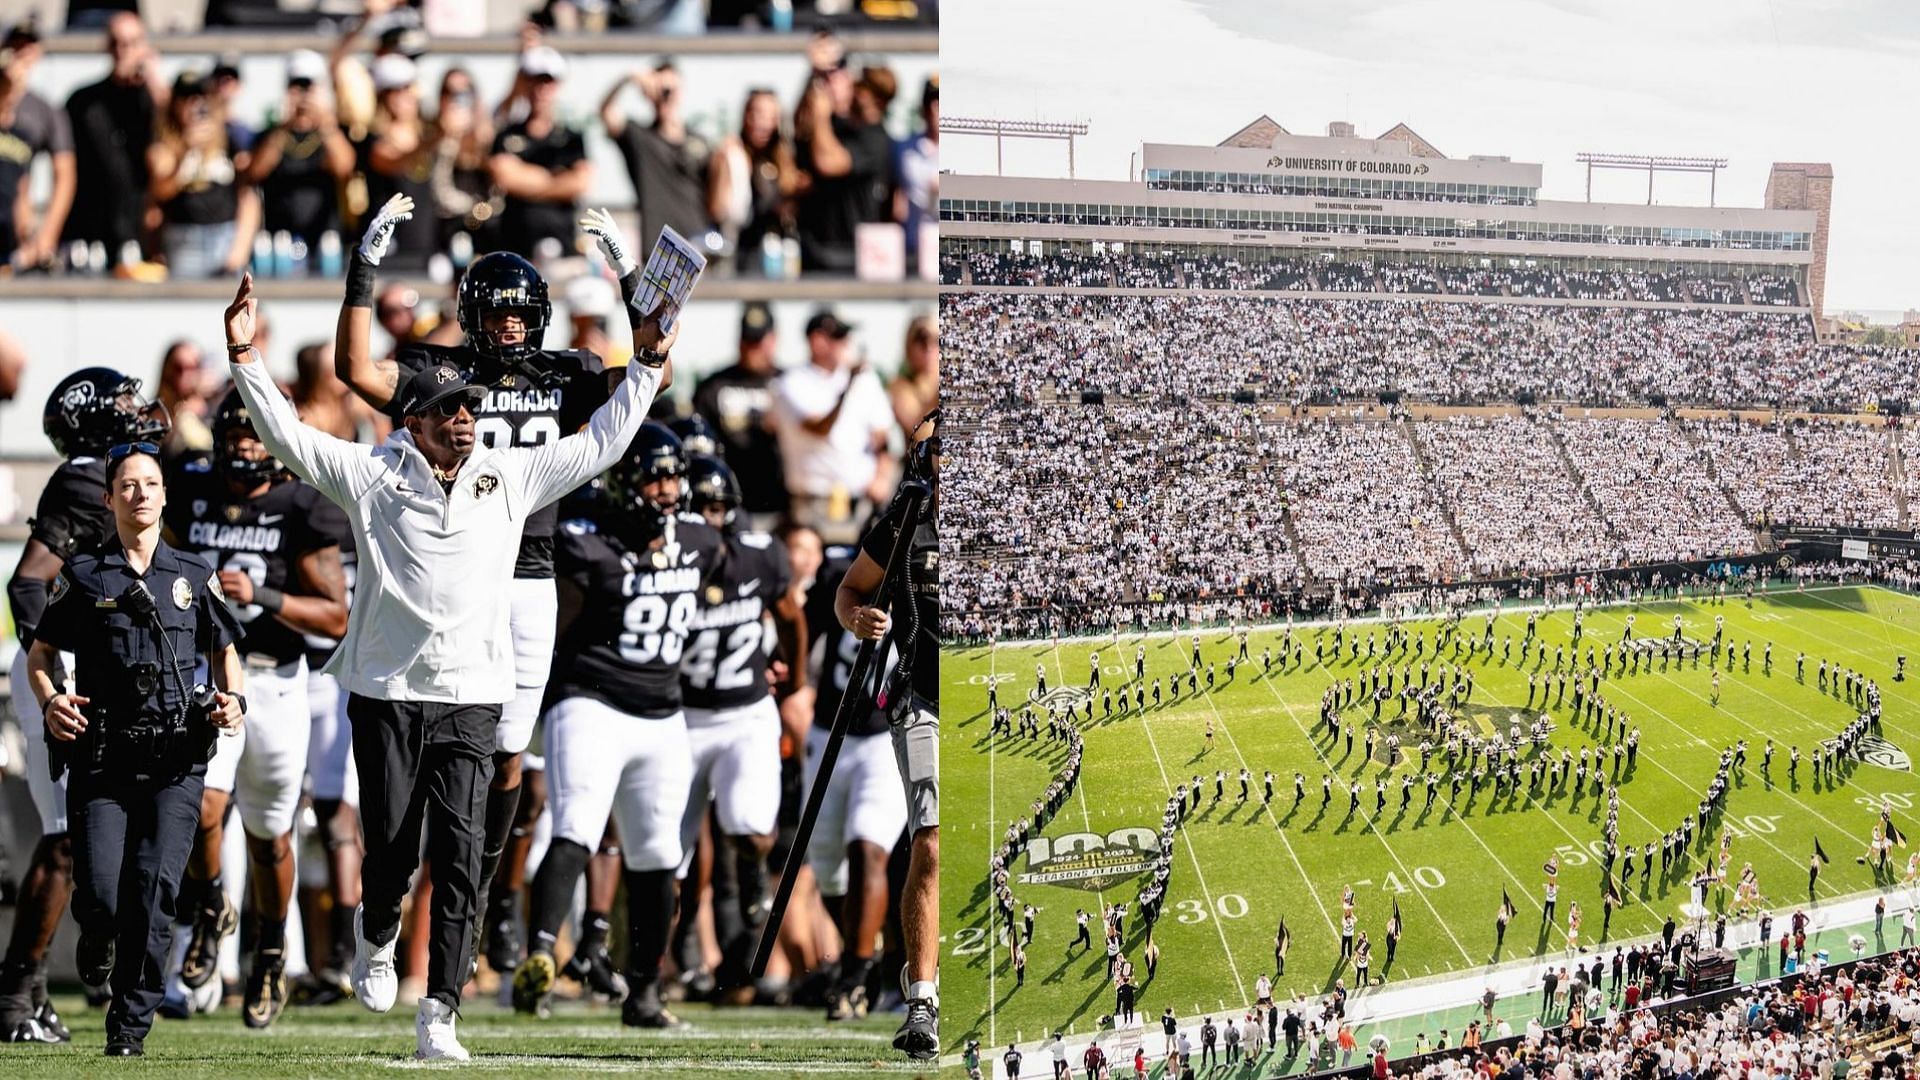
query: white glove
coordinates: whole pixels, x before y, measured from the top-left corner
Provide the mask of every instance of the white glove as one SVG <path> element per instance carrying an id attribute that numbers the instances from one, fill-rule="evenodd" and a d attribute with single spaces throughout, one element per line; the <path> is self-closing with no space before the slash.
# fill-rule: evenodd
<path id="1" fill-rule="evenodd" d="M 393 232 L 399 223 L 410 219 L 413 215 L 414 204 L 412 199 L 404 194 L 395 194 L 383 205 L 370 222 L 358 249 L 359 253 L 370 265 L 377 266 L 391 248 Z"/>
<path id="2" fill-rule="evenodd" d="M 624 240 L 610 213 L 604 209 L 588 210 L 579 223 L 581 230 L 595 237 L 609 264 L 615 270 L 616 276 L 624 278 L 638 268 L 627 253 Z"/>

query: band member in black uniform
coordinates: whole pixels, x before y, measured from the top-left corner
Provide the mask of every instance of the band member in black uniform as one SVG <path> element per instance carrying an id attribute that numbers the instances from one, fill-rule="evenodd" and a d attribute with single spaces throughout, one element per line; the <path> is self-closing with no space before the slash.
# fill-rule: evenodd
<path id="1" fill-rule="evenodd" d="M 492 448 L 539 446 L 578 430 L 619 381 L 619 371 L 606 372 L 599 357 L 585 350 L 546 350 L 542 343 L 552 316 L 547 282 L 529 261 L 508 251 L 484 254 L 467 267 L 459 286 L 456 313 L 467 342 L 457 348 L 410 343 L 392 360 L 373 360 L 369 345 L 375 269 L 391 245 L 394 226 L 412 217 L 412 199 L 397 194 L 377 212 L 352 258 L 335 343 L 336 374 L 375 408 L 391 410 L 398 388 L 419 371 L 444 363 L 489 392 L 474 417 L 477 439 Z M 511 598 L 516 694 L 502 709 L 485 818 L 482 895 L 492 897 L 491 883 L 520 806 L 521 754 L 528 747 L 542 704 L 554 654 L 556 617 L 553 554 L 558 508 L 548 505 L 530 515 L 524 527 Z M 581 223 L 620 274 L 637 354 L 652 355 L 654 338 L 638 333 L 641 317 L 630 304 L 640 285 L 639 271 L 606 211 L 591 211 Z M 502 960 L 519 953 L 518 942 L 497 940 L 497 935 L 517 933 L 512 894 L 494 898 L 480 923 L 494 936 L 487 955 Z M 672 368 L 668 361 L 661 371 L 659 393 L 671 386 Z"/>
<path id="2" fill-rule="evenodd" d="M 336 637 L 346 632 L 347 606 L 338 536 L 347 529 L 346 514 L 311 486 L 289 475 L 260 442 L 238 390 L 230 391 L 212 418 L 212 455 L 186 459 L 174 480 L 165 520 L 170 538 L 182 550 L 197 554 L 216 567 L 220 584 L 245 629 L 237 646 L 248 675 L 251 711 L 240 737 L 222 742 L 205 778 L 199 837 L 186 879 L 195 904 L 182 910 L 193 926 L 179 972 L 186 988 L 197 990 L 216 976 L 221 939 L 237 927 L 237 910 L 221 883 L 221 847 L 229 803 L 237 804 L 249 851 L 249 886 L 256 920 L 253 956 L 242 1013 L 247 1027 L 268 1027 L 286 1003 L 285 922 L 293 891 L 292 831 L 306 769 L 311 725 L 307 703 L 306 632 Z"/>
<path id="3" fill-rule="evenodd" d="M 46 995 L 46 956 L 72 889 L 72 861 L 64 781 L 51 778 L 41 720 L 27 677 L 27 649 L 46 606 L 48 590 L 72 556 L 104 542 L 115 527 L 105 501 L 106 451 L 114 445 L 141 441 L 162 444 L 170 428 L 165 408 L 141 398 L 138 381 L 109 368 L 91 366 L 60 380 L 46 402 L 42 427 L 62 461 L 42 490 L 26 544 L 8 586 L 9 607 L 22 648 L 16 652 L 10 671 L 13 704 L 26 744 L 28 786 L 40 819 L 41 835 L 20 885 L 11 933 L 0 969 L 0 1041 L 65 1042 L 70 1036 Z"/>
<path id="4" fill-rule="evenodd" d="M 243 668 L 233 644 L 241 630 L 209 565 L 166 544 L 159 533 L 166 492 L 156 445 L 138 442 L 109 450 L 106 503 L 115 515 L 115 535 L 100 547 L 74 556 L 60 573 L 28 654 L 29 681 L 55 752 L 54 769 L 69 772 L 68 803 L 75 859 L 74 914 L 82 932 L 75 959 L 83 982 L 96 986 L 111 978 L 112 998 L 105 1021 L 109 1056 L 139 1056 L 164 989 L 162 979 L 179 880 L 192 845 L 206 763 L 213 753 L 216 727 L 231 732 L 244 721 Z M 74 653 L 73 691 L 66 691 L 60 652 Z M 214 686 L 194 685 L 195 662 L 205 657 Z"/>
<path id="5" fill-rule="evenodd" d="M 677 438 L 661 424 L 645 424 L 622 459 L 605 475 L 604 509 L 598 521 L 570 520 L 559 536 L 556 553 L 562 599 L 561 636 L 545 729 L 546 771 L 553 815 L 553 838 L 533 883 L 529 955 L 514 974 L 515 1009 L 542 1015 L 557 971 L 553 952 L 577 882 L 612 813 L 624 858 L 629 930 L 626 997 L 621 1020 L 629 1026 L 672 1027 L 679 1022 L 662 1004 L 659 981 L 675 904 L 675 877 L 682 860 L 680 829 L 694 770 L 681 701 L 680 666 L 697 607 L 724 545 L 718 532 L 697 517 L 676 514 L 686 464 Z"/>
<path id="6" fill-rule="evenodd" d="M 723 955 L 718 985 L 729 988 L 745 985 L 751 954 L 770 901 L 765 860 L 772 847 L 781 797 L 780 744 L 783 708 L 776 705 L 768 670 L 776 645 L 788 671 L 787 699 L 805 705 L 790 694 L 805 687 L 805 622 L 800 603 L 790 595 L 792 572 L 786 548 L 776 537 L 746 528 L 742 490 L 732 470 L 716 456 L 692 455 L 686 473 L 686 508 L 723 533 L 726 548 L 705 588 L 682 663 L 682 690 L 694 766 L 692 793 L 683 822 L 683 879 L 698 886 L 699 875 L 689 877 L 710 803 L 715 821 L 714 835 L 727 849 L 714 855 L 712 906 L 715 935 Z M 676 954 L 683 972 L 698 971 L 705 961 L 698 952 L 692 905 L 685 905 L 676 932 Z M 696 440 L 715 445 L 710 429 L 702 421 L 684 426 Z M 796 715 L 799 736 L 812 714 Z"/>

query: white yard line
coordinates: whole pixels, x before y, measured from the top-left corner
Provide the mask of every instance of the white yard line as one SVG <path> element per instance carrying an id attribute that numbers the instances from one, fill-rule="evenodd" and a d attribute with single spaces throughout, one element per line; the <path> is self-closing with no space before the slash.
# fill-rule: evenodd
<path id="1" fill-rule="evenodd" d="M 1300 720 L 1292 705 L 1272 686 L 1270 681 L 1263 678 L 1262 682 L 1301 732 L 1329 772 L 1335 771 L 1329 758 L 1319 749 L 1311 731 Z M 1373 817 L 1362 808 L 1357 812 L 1372 834 L 1382 843 L 1383 847 L 1404 875 L 1403 880 L 1415 880 L 1411 872 L 1395 851 L 1382 830 L 1375 826 Z M 1435 916 L 1436 920 L 1470 965 L 1478 963 L 1453 932 L 1447 920 L 1427 897 L 1425 888 L 1415 888 L 1421 899 Z M 1499 860 L 1469 825 L 1466 830 L 1499 865 Z"/>
<path id="2" fill-rule="evenodd" d="M 1183 824 L 1176 829 L 1185 843 L 1210 914 L 1217 913 L 1196 852 Z M 1247 988 L 1241 981 L 1231 947 L 1227 941 L 1220 919 L 1215 917 L 1208 920 L 1214 923 L 1237 993 L 1245 994 Z M 1142 715 L 1142 725 L 1163 780 L 1163 788 L 1170 798 L 1173 793 L 1174 786 L 1152 733 L 1151 727 Z"/>

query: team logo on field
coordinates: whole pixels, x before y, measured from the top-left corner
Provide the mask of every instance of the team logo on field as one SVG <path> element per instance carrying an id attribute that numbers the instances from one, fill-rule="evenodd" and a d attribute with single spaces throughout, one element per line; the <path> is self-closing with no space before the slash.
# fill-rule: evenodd
<path id="1" fill-rule="evenodd" d="M 1089 832 L 1068 834 L 1055 838 L 1035 837 L 1027 844 L 1028 870 L 1017 877 L 1020 885 L 1054 885 L 1098 892 L 1148 871 L 1158 850 L 1158 836 L 1146 826 L 1116 829 L 1105 836 Z"/>
<path id="2" fill-rule="evenodd" d="M 1031 698 L 1036 705 L 1055 710 L 1063 710 L 1077 709 L 1092 697 L 1084 688 L 1064 687 L 1056 687 L 1043 694 L 1035 695 Z"/>
<path id="3" fill-rule="evenodd" d="M 1669 647 L 1675 645 L 1675 640 L 1670 633 L 1665 635 L 1636 637 L 1625 645 L 1640 653 L 1655 653 L 1664 647 Z M 1681 648 L 1698 650 L 1709 647 L 1710 641 L 1693 638 L 1682 635 L 1678 643 Z"/>
<path id="4" fill-rule="evenodd" d="M 1878 735 L 1868 735 L 1859 741 L 1857 745 L 1860 758 L 1867 763 L 1895 771 L 1911 771 L 1911 762 L 1907 752 Z"/>

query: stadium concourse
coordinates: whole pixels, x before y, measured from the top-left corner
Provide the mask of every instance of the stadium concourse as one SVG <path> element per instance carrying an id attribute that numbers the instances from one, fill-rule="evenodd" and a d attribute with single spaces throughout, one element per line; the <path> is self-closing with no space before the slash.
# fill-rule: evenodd
<path id="1" fill-rule="evenodd" d="M 683 455 L 723 455 L 736 489 L 744 568 L 764 565 L 765 604 L 753 596 L 754 651 L 690 634 L 685 654 L 761 690 L 751 748 L 705 750 L 693 794 L 653 816 L 686 820 L 694 838 L 674 923 L 665 996 L 691 1025 L 648 1066 L 678 1073 L 787 1067 L 823 1075 L 897 1058 L 888 1043 L 902 1011 L 900 899 L 907 873 L 904 798 L 891 759 L 823 821 L 765 981 L 744 980 L 740 941 L 766 913 L 758 873 L 787 861 L 811 727 L 832 719 L 832 658 L 854 654 L 830 607 L 863 528 L 889 504 L 916 424 L 938 402 L 939 338 L 931 309 L 938 136 L 937 4 L 435 2 L 146 4 L 48 5 L 0 1 L 0 139 L 24 148 L 26 169 L 0 170 L 0 407 L 0 561 L 8 570 L 45 547 L 27 520 L 99 506 L 56 507 L 62 478 L 100 454 L 62 462 L 42 432 L 42 405 L 79 370 L 103 364 L 138 380 L 172 417 L 162 452 L 173 484 L 199 478 L 232 426 L 217 318 L 243 267 L 252 270 L 261 306 L 253 345 L 309 425 L 375 444 L 398 426 L 337 379 L 334 341 L 346 267 L 378 207 L 404 193 L 414 209 L 389 235 L 367 348 L 376 365 L 474 354 L 456 299 L 461 277 L 480 255 L 511 250 L 538 269 L 539 297 L 522 296 L 541 356 L 587 357 L 591 384 L 632 356 L 616 258 L 579 226 L 586 210 L 609 206 L 630 258 L 643 263 L 663 226 L 683 234 L 709 261 L 680 321 L 671 385 L 653 411 Z M 283 951 L 290 1049 L 240 1037 L 260 1011 L 260 902 L 240 821 L 228 825 L 212 877 L 181 911 L 167 1013 L 192 1024 L 161 1024 L 148 1051 L 254 1075 L 332 1073 L 375 1032 L 399 1044 L 428 967 L 427 872 L 409 898 L 397 942 L 403 1008 L 390 1018 L 326 1007 L 349 992 L 357 848 L 350 788 L 301 797 L 294 836 L 298 889 Z M 560 913 L 556 1034 L 539 1033 L 548 998 L 511 1001 L 514 969 L 557 942 L 533 939 L 524 909 L 551 837 L 553 789 L 538 782 L 543 737 L 536 734 L 503 869 L 482 904 L 483 958 L 460 1020 L 474 1052 L 556 1075 L 594 1056 L 632 1063 L 635 1035 L 602 1007 L 625 992 L 618 958 L 630 944 L 616 831 L 590 825 L 592 893 Z M 16 986 L 51 987 L 81 1047 L 0 1046 L 0 1071 L 87 1071 L 99 1052 L 102 1018 L 76 992 L 73 923 L 56 903 L 35 957 L 15 958 L 36 935 L 11 898 L 45 843 L 27 789 L 22 726 L 9 706 L 0 721 L 0 881 L 15 924 L 0 1000 L 11 1027 Z M 512 374 L 479 410 L 480 438 L 538 444 L 594 407 Z M 344 730 L 344 699 L 313 671 L 314 730 Z M 711 770 L 745 754 L 779 771 L 749 785 Z M 215 953 L 208 982 L 183 985 L 181 954 Z M 856 840 L 843 819 L 874 791 L 882 804 Z M 561 518 L 597 513 L 590 491 L 568 501 Z M 15 660 L 16 611 L 9 613 L 0 662 Z M 850 851 L 861 898 L 842 907 Z M 245 551 L 221 567 L 263 578 Z M 330 772 L 352 774 L 341 735 Z M 765 813 L 774 842 L 744 825 Z"/>

